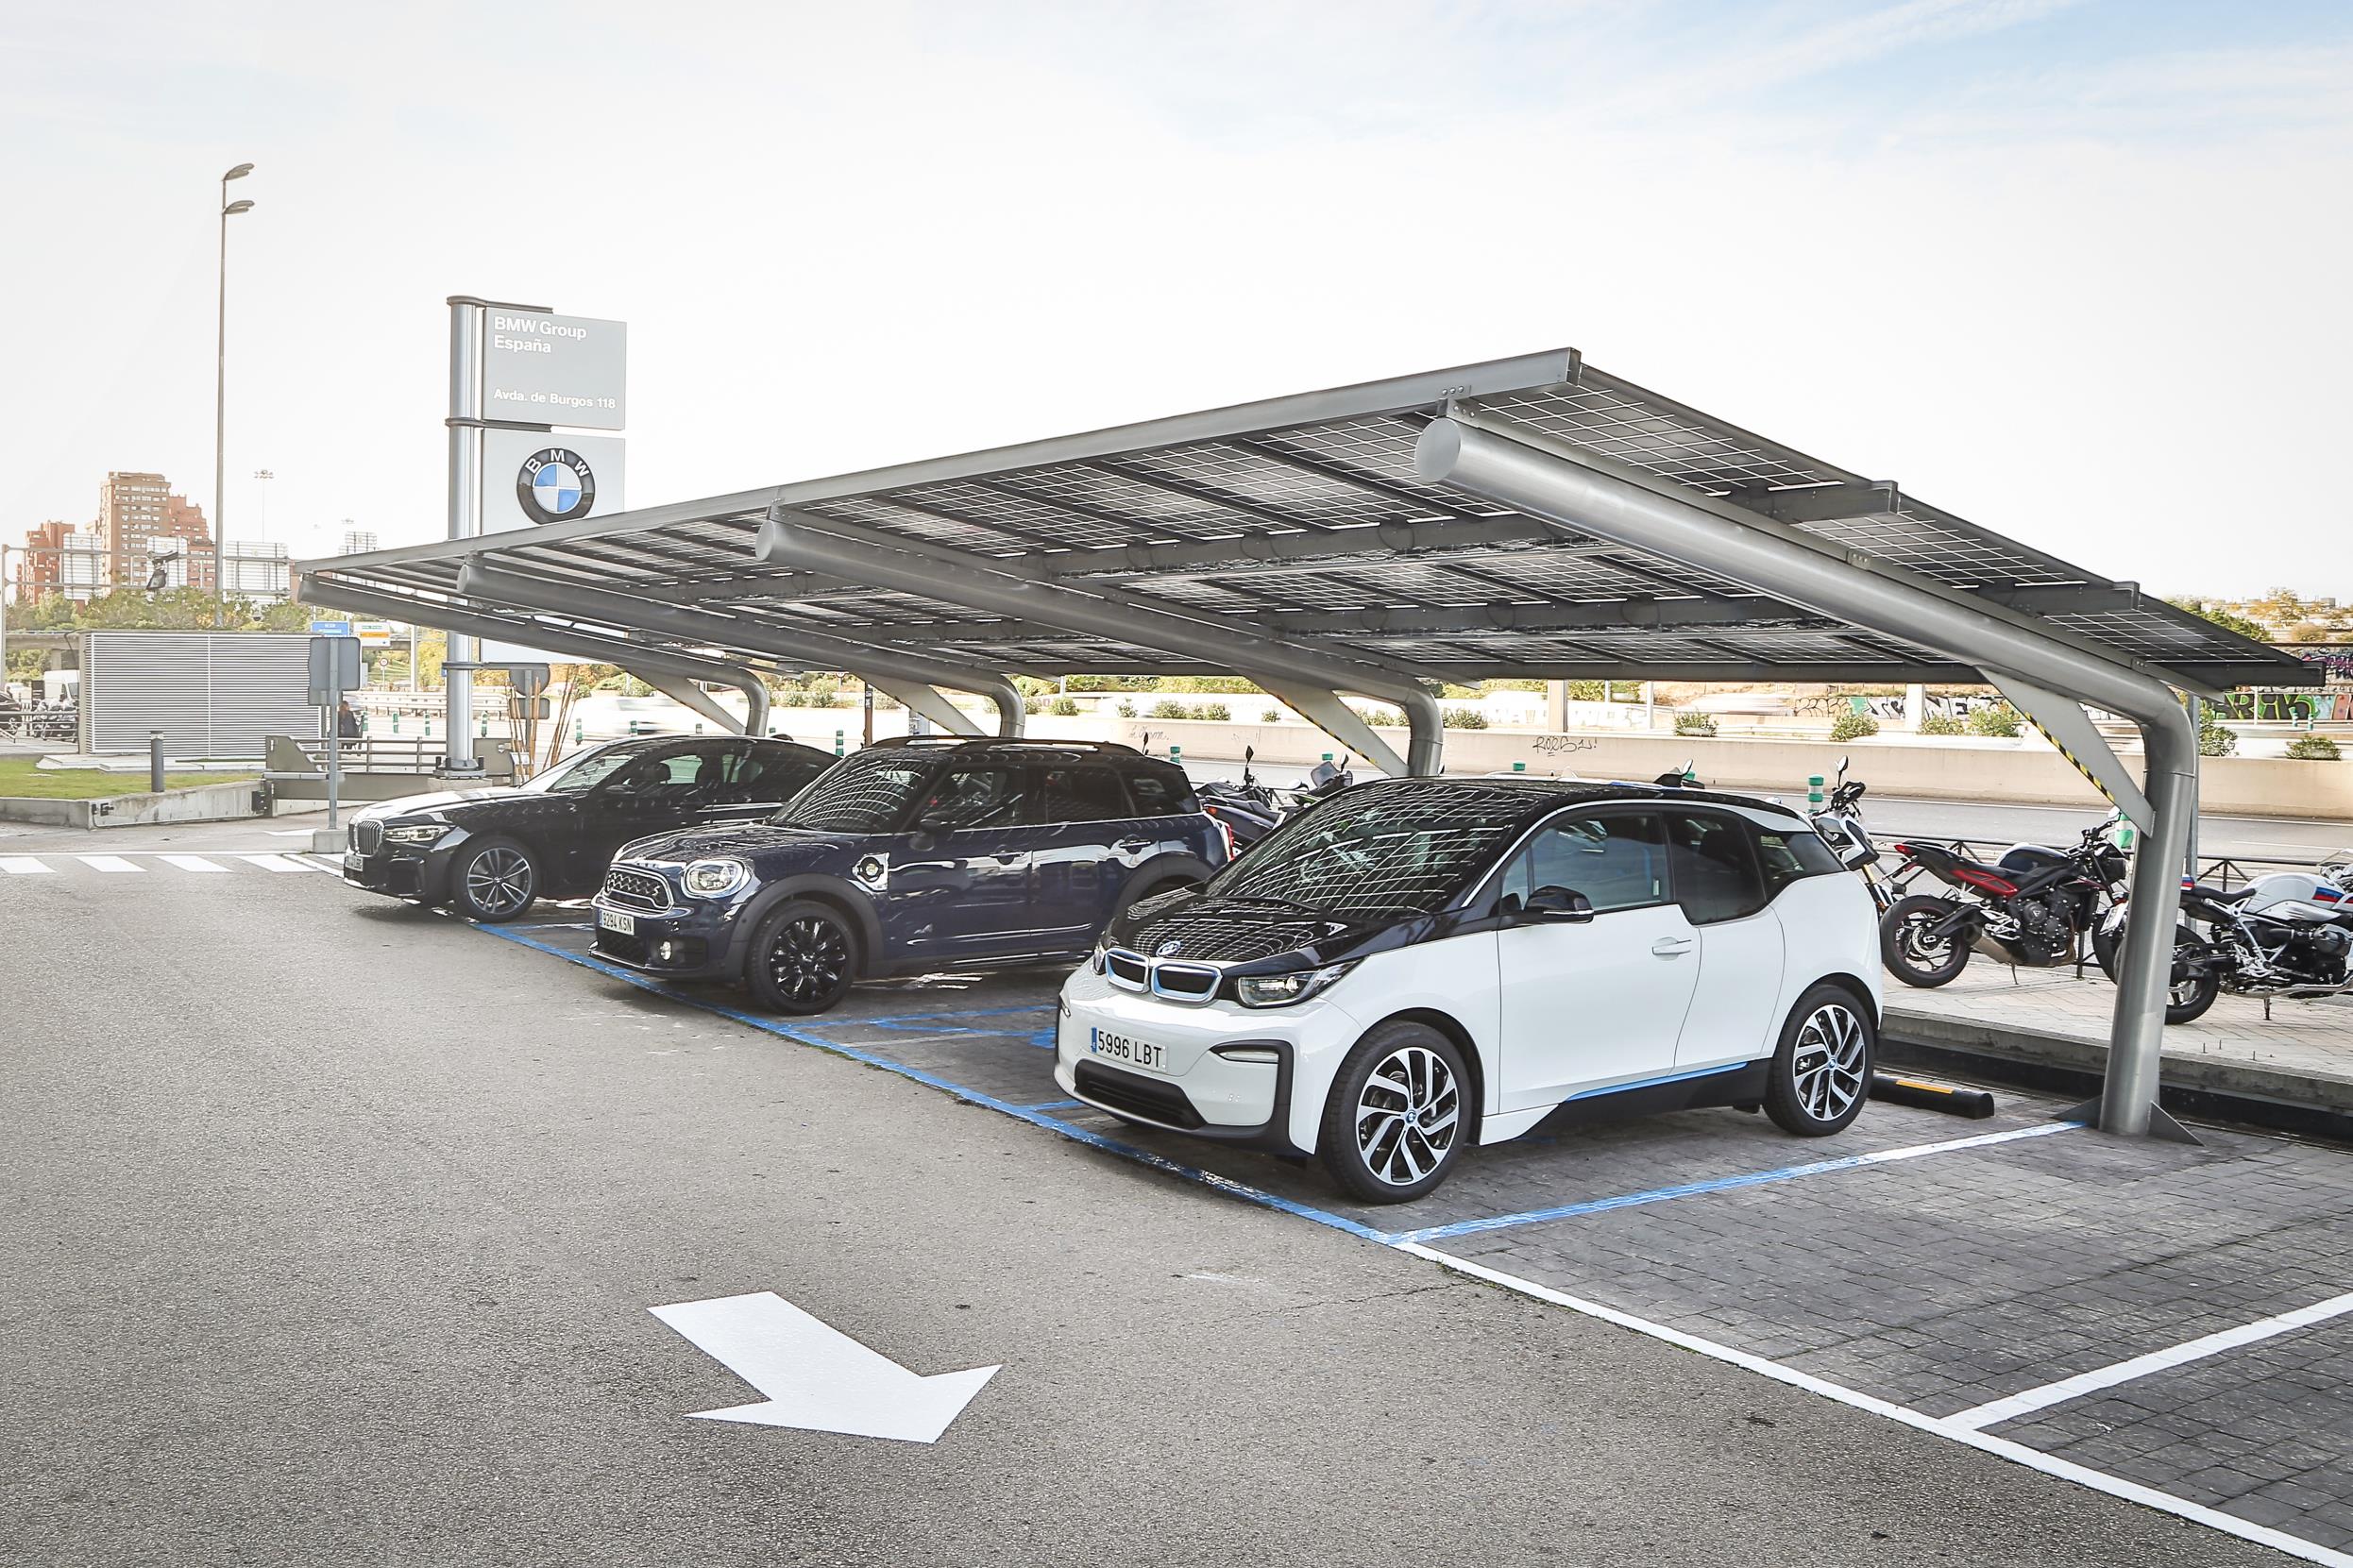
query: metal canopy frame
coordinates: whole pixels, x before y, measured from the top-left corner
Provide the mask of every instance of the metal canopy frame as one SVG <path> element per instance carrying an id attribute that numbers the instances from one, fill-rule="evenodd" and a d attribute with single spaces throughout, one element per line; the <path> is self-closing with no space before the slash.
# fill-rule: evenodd
<path id="1" fill-rule="evenodd" d="M 1867 479 L 1597 370 L 1565 349 L 531 530 L 296 564 L 304 599 L 533 645 L 745 668 L 844 668 L 937 716 L 940 686 L 987 693 L 1012 717 L 1008 673 L 1241 673 L 1391 771 L 1438 772 L 1443 755 L 1437 683 L 1501 677 L 1887 683 L 1997 681 L 2078 737 L 2084 702 L 2134 718 L 2144 733 L 2150 842 L 2134 892 L 2135 919 L 2170 931 L 2180 845 L 2195 804 L 2195 751 L 2175 694 L 2316 683 L 2302 662 Z M 2136 1132 L 2151 1126 L 2165 972 L 2156 942 L 2130 943 L 2102 1124 Z M 1402 760 L 1339 699 L 1344 692 L 1401 707 L 1413 737 Z"/>

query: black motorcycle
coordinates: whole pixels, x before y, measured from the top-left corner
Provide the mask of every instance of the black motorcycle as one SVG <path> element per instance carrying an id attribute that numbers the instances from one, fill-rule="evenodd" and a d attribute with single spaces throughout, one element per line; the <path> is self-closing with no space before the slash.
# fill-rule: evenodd
<path id="1" fill-rule="evenodd" d="M 1245 747 L 1244 774 L 1239 784 L 1214 781 L 1202 784 L 1195 789 L 1204 810 L 1226 825 L 1232 835 L 1237 853 L 1248 848 L 1290 818 L 1356 783 L 1352 771 L 1326 760 L 1312 769 L 1305 785 L 1295 790 L 1280 790 L 1258 781 L 1252 768 L 1255 750 Z"/>
<path id="2" fill-rule="evenodd" d="M 2069 851 L 2022 843 L 1990 865 L 1965 858 L 1952 850 L 1928 843 L 1898 843 L 1899 879 L 1921 870 L 1955 890 L 1943 895 L 1913 894 L 1895 901 L 1881 920 L 1881 945 L 1885 965 L 1902 982 L 1920 988 L 1940 986 L 1959 976 L 1975 947 L 2017 967 L 2048 968 L 2079 961 L 2089 954 L 2085 940 L 2099 931 L 2107 909 L 2124 897 L 2128 880 L 2127 858 L 2108 839 L 2108 822 L 2084 831 L 2077 845 Z"/>

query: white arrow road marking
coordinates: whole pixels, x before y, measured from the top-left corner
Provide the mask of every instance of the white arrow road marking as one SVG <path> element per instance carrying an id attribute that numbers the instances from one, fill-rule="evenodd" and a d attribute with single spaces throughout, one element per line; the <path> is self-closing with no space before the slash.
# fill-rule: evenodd
<path id="1" fill-rule="evenodd" d="M 695 1417 L 928 1443 L 936 1441 L 999 1368 L 994 1366 L 928 1376 L 919 1375 L 784 1300 L 770 1290 L 651 1308 L 651 1313 L 767 1396 L 762 1403 L 692 1413 Z"/>

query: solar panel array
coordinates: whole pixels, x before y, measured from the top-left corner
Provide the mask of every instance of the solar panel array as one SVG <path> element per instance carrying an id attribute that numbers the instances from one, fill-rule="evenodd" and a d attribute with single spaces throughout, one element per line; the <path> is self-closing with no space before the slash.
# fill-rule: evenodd
<path id="1" fill-rule="evenodd" d="M 1972 678 L 1974 672 L 1902 637 L 1862 633 L 1706 570 L 1532 519 L 1415 477 L 1414 441 L 1427 421 L 1449 411 L 1744 506 L 1795 492 L 1855 497 L 1856 514 L 1795 521 L 1804 531 L 1966 592 L 2002 596 L 2031 589 L 2046 624 L 2124 661 L 2154 661 L 2192 684 L 2298 684 L 2312 678 L 2294 661 L 2124 586 L 1905 497 L 1859 490 L 1862 479 L 1595 370 L 1565 351 L 987 453 L 541 530 L 305 564 L 305 580 L 452 599 L 464 560 L 867 642 L 967 667 L 1024 673 L 1210 671 L 1218 666 L 1153 645 L 1151 609 L 1396 676 L 1462 683 L 1500 676 L 1885 681 Z M 755 534 L 773 501 L 805 528 L 916 549 L 940 582 L 938 596 L 883 590 L 842 574 L 784 570 L 758 559 Z M 1007 569 L 1080 591 L 1118 588 L 1140 609 L 1129 639 L 1091 634 L 1054 623 L 1055 594 L 1029 595 L 1022 619 L 974 605 L 960 590 Z M 527 622 L 529 611 L 476 599 L 475 612 Z M 647 647 L 693 650 L 693 642 L 640 630 Z"/>

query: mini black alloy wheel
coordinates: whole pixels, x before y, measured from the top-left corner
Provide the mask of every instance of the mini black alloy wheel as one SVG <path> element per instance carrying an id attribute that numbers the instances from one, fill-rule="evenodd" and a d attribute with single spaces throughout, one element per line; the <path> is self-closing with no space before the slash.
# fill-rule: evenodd
<path id="1" fill-rule="evenodd" d="M 1318 1141 L 1320 1157 L 1338 1182 L 1357 1198 L 1381 1203 L 1405 1201 L 1431 1190 L 1447 1176 L 1468 1138 L 1472 1110 L 1468 1098 L 1469 1077 L 1456 1045 L 1436 1030 L 1415 1023 L 1394 1023 L 1376 1030 L 1357 1044 L 1342 1066 L 1326 1106 Z"/>
<path id="2" fill-rule="evenodd" d="M 856 942 L 846 918 L 830 906 L 811 901 L 795 901 L 775 911 L 761 925 L 750 947 L 745 979 L 755 999 L 769 1011 L 807 1016 L 832 1008 L 846 995 L 856 975 Z"/>
<path id="3" fill-rule="evenodd" d="M 508 839 L 486 839 L 463 850 L 450 870 L 450 902 L 456 912 L 482 923 L 500 923 L 516 919 L 529 909 L 537 896 L 537 868 L 528 851 Z"/>
<path id="4" fill-rule="evenodd" d="M 1797 1136 L 1824 1136 L 1841 1130 L 1855 1119 L 1869 1094 L 1875 1055 L 1875 1033 L 1868 1007 L 1843 987 L 1826 984 L 1811 987 L 1791 1010 L 1769 1070 L 1765 1109 L 1778 1126 Z"/>

